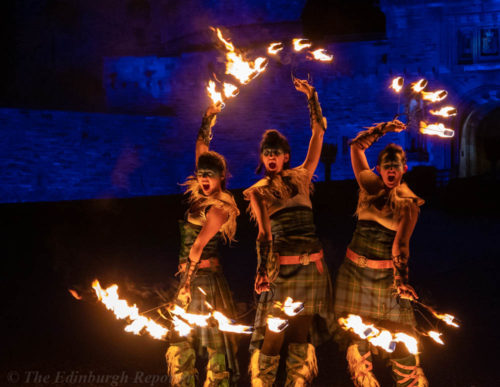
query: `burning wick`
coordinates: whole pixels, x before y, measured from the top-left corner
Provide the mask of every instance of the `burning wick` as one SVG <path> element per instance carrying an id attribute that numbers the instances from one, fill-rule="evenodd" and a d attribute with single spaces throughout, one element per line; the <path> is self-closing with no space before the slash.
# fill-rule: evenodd
<path id="1" fill-rule="evenodd" d="M 268 48 L 267 51 L 269 54 L 274 55 L 283 50 L 284 48 L 284 47 L 283 43 L 279 42 L 273 42 L 275 43 L 271 43 Z"/>
<path id="2" fill-rule="evenodd" d="M 447 97 L 448 93 L 447 91 L 443 90 L 438 90 L 440 91 L 432 92 L 422 92 L 422 98 L 425 100 L 432 102 L 437 102 L 441 101 Z"/>
<path id="3" fill-rule="evenodd" d="M 231 98 L 237 96 L 239 93 L 239 89 L 235 86 L 232 84 L 228 83 L 224 83 L 223 87 L 224 89 L 224 96 L 227 98 Z"/>
<path id="4" fill-rule="evenodd" d="M 289 324 L 287 320 L 282 319 L 278 317 L 273 317 L 269 314 L 267 321 L 267 325 L 270 330 L 277 333 L 284 331 L 288 326 Z"/>
<path id="5" fill-rule="evenodd" d="M 274 307 L 275 307 L 281 310 L 287 315 L 291 317 L 295 316 L 301 312 L 302 312 L 304 308 L 304 304 L 301 302 L 294 302 L 292 298 L 291 297 L 287 297 L 284 303 L 279 302 L 275 302 Z"/>
<path id="6" fill-rule="evenodd" d="M 442 123 L 436 124 L 426 125 L 428 124 L 422 121 L 420 123 L 420 132 L 424 134 L 431 135 L 436 135 L 442 138 L 450 138 L 454 137 L 455 132 L 451 129 L 445 127 Z"/>
<path id="7" fill-rule="evenodd" d="M 307 48 L 311 47 L 312 45 L 311 41 L 307 39 L 303 39 L 297 38 L 292 40 L 294 48 L 295 51 L 299 52 L 304 49 Z"/>
<path id="8" fill-rule="evenodd" d="M 239 324 L 236 324 L 228 318 L 218 311 L 214 311 L 212 315 L 214 319 L 218 322 L 219 330 L 229 332 L 247 334 L 251 334 L 253 331 L 253 327 Z"/>
<path id="9" fill-rule="evenodd" d="M 434 331 L 429 331 L 428 334 L 428 336 L 432 338 L 433 340 L 442 345 L 444 345 L 444 343 L 441 339 L 440 337 L 442 334 L 438 332 Z"/>
<path id="10" fill-rule="evenodd" d="M 430 113 L 433 115 L 445 117 L 457 116 L 457 109 L 451 106 L 447 106 L 445 107 L 444 107 L 439 110 L 430 110 Z"/>
<path id="11" fill-rule="evenodd" d="M 425 89 L 428 84 L 428 81 L 424 79 L 421 79 L 417 82 L 412 84 L 412 86 L 411 86 L 413 91 L 419 93 L 423 90 Z"/>
<path id="12" fill-rule="evenodd" d="M 313 54 L 312 55 L 314 59 L 325 62 L 329 62 L 333 60 L 333 55 L 328 54 L 326 50 L 324 49 L 318 49 L 309 53 Z"/>
<path id="13" fill-rule="evenodd" d="M 455 317 L 451 315 L 447 314 L 439 314 L 434 312 L 434 316 L 439 319 L 443 321 L 447 324 L 455 327 L 459 327 L 459 325 L 454 321 Z"/>
<path id="14" fill-rule="evenodd" d="M 207 90 L 208 94 L 212 101 L 214 105 L 221 105 L 222 109 L 225 105 L 223 101 L 222 95 L 220 92 L 216 91 L 216 85 L 214 81 L 209 81 L 209 85 L 207 86 Z"/>
<path id="15" fill-rule="evenodd" d="M 402 77 L 396 77 L 398 78 L 394 78 L 389 88 L 391 88 L 398 93 L 402 90 L 404 83 L 404 78 Z"/>

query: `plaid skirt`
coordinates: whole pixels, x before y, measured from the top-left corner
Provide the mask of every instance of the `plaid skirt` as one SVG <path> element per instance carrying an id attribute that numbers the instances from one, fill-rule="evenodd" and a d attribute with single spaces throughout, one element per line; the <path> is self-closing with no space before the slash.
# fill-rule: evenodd
<path id="1" fill-rule="evenodd" d="M 323 318 L 314 320 L 310 335 L 311 341 L 316 346 L 330 337 L 330 333 L 335 322 L 333 311 L 333 296 L 331 279 L 326 263 L 322 259 L 323 273 L 319 272 L 314 262 L 307 265 L 281 265 L 278 277 L 271 285 L 270 291 L 261 294 L 258 303 L 250 346 L 250 352 L 260 348 L 264 339 L 268 314 L 274 317 L 289 318 L 282 315 L 280 309 L 272 307 L 276 301 L 284 302 L 287 297 L 291 297 L 295 301 L 300 301 L 304 303 L 304 309 L 299 315 L 315 315 Z"/>
<path id="2" fill-rule="evenodd" d="M 209 314 L 211 311 L 204 302 L 206 301 L 216 310 L 231 318 L 236 316 L 236 311 L 233 300 L 232 295 L 227 282 L 221 270 L 213 271 L 210 269 L 200 269 L 191 284 L 191 293 L 192 299 L 186 312 L 200 314 Z M 236 356 L 237 348 L 237 344 L 236 335 L 220 331 L 217 327 L 195 327 L 189 336 L 188 339 L 200 355 L 204 355 L 207 348 L 215 349 L 226 354 L 227 368 L 231 373 L 232 380 L 235 381 L 239 378 L 239 369 Z M 198 289 L 202 288 L 206 296 Z"/>

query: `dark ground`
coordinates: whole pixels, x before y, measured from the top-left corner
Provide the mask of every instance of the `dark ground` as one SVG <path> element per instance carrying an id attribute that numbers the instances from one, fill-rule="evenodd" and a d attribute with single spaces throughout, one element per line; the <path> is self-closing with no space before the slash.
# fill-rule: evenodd
<path id="1" fill-rule="evenodd" d="M 86 291 L 95 277 L 104 285 L 119 283 L 126 297 L 137 303 L 141 311 L 158 304 L 158 298 L 143 293 L 155 286 L 168 286 L 176 270 L 179 239 L 177 224 L 185 209 L 179 196 L 126 199 L 115 199 L 49 203 L 3 204 L 0 209 L 4 225 L 2 293 L 3 297 L 2 320 L 4 328 L 1 386 L 18 385 L 40 386 L 54 384 L 58 373 L 124 374 L 129 375 L 129 385 L 150 385 L 144 382 L 132 383 L 138 371 L 148 375 L 163 375 L 166 369 L 164 361 L 165 342 L 123 332 L 124 321 L 119 321 L 89 296 L 87 301 L 76 301 L 66 290 L 71 287 Z M 498 295 L 496 265 L 500 257 L 498 243 L 500 236 L 499 183 L 480 179 L 452 181 L 446 188 L 434 189 L 414 176 L 409 186 L 427 199 L 412 239 L 411 279 L 423 301 L 455 315 L 463 322 L 460 329 L 441 327 L 446 345 L 442 347 L 425 339 L 421 340 L 423 365 L 432 386 L 500 386 L 498 332 L 499 311 L 496 303 Z M 353 181 L 317 183 L 314 198 L 316 220 L 333 279 L 353 231 L 356 187 Z M 224 270 L 242 312 L 251 306 L 255 265 L 254 248 L 255 230 L 245 214 L 240 191 L 235 191 L 243 215 L 239 219 L 238 242 L 224 252 Z M 320 373 L 314 386 L 350 386 L 344 357 L 332 341 L 317 349 Z M 246 374 L 248 336 L 240 341 L 241 386 L 250 385 Z M 92 385 L 67 382 L 59 385 Z M 251 323 L 251 314 L 244 321 Z M 32 383 L 36 375 L 39 383 Z M 383 378 L 383 386 L 390 382 Z"/>

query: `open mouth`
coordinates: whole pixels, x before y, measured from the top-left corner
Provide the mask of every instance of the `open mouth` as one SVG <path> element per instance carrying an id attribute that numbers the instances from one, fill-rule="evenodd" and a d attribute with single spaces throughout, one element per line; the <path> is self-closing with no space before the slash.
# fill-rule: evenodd
<path id="1" fill-rule="evenodd" d="M 395 181 L 395 176 L 393 175 L 389 175 L 387 178 L 388 181 L 392 183 L 393 182 Z"/>
<path id="2" fill-rule="evenodd" d="M 269 165 L 269 169 L 275 169 L 276 167 L 276 162 L 269 162 L 268 167 Z"/>
<path id="3" fill-rule="evenodd" d="M 210 185 L 208 184 L 202 184 L 202 188 L 204 191 L 208 191 L 210 189 Z"/>

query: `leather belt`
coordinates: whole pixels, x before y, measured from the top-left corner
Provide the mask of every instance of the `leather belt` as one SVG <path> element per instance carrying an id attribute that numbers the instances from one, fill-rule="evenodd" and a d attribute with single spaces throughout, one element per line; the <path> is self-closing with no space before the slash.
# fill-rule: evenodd
<path id="1" fill-rule="evenodd" d="M 202 259 L 199 264 L 198 269 L 202 269 L 206 268 L 215 267 L 219 266 L 219 262 L 218 258 L 214 257 L 212 258 Z M 180 263 L 178 267 L 179 272 L 184 272 L 186 268 L 187 264 L 188 263 Z"/>
<path id="2" fill-rule="evenodd" d="M 323 266 L 322 262 L 323 256 L 323 250 L 318 251 L 320 252 L 310 254 L 306 253 L 298 255 L 290 256 L 286 256 L 280 255 L 279 258 L 280 265 L 287 265 L 298 264 L 307 265 L 312 262 L 315 262 L 316 266 L 318 270 L 322 275 L 323 271 Z"/>
<path id="3" fill-rule="evenodd" d="M 358 254 L 347 247 L 346 256 L 348 258 L 359 267 L 367 267 L 373 269 L 393 269 L 393 260 L 378 260 L 368 259 L 364 256 Z"/>

